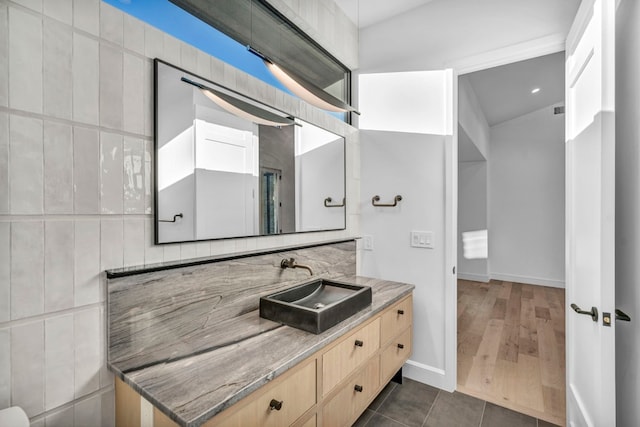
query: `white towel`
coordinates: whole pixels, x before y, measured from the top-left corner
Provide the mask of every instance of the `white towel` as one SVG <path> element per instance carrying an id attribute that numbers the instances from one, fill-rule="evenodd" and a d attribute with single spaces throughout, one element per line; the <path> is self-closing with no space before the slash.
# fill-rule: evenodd
<path id="1" fill-rule="evenodd" d="M 462 233 L 463 247 L 463 256 L 467 259 L 484 259 L 488 258 L 488 230 L 484 230 L 470 231 Z"/>

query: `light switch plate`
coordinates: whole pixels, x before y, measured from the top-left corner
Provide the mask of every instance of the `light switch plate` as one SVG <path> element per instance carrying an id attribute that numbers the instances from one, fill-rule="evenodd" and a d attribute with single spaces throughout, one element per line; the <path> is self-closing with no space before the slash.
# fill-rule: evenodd
<path id="1" fill-rule="evenodd" d="M 433 249 L 434 248 L 433 237 L 433 232 L 429 231 L 412 231 L 410 237 L 410 247 Z"/>
<path id="2" fill-rule="evenodd" d="M 364 237 L 363 235 L 364 250 L 371 251 L 374 249 L 373 236 L 369 235 L 365 235 Z"/>

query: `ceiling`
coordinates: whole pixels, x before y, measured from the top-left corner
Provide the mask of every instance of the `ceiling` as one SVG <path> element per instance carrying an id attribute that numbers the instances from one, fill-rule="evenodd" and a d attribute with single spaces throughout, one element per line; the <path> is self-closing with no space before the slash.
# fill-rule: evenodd
<path id="1" fill-rule="evenodd" d="M 334 0 L 338 5 L 353 22 L 360 28 L 364 28 L 428 3 L 433 0 L 395 0 L 391 1 L 387 0 Z"/>
<path id="2" fill-rule="evenodd" d="M 493 126 L 553 104 L 564 101 L 564 52 L 559 52 L 554 54 L 548 55 L 467 74 L 460 77 L 468 80 L 475 93 L 489 126 Z M 540 88 L 539 92 L 532 94 L 533 88 Z"/>

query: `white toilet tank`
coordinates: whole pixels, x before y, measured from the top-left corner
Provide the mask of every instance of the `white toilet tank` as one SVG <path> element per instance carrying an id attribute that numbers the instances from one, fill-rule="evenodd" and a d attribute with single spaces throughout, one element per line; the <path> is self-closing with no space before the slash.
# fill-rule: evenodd
<path id="1" fill-rule="evenodd" d="M 29 420 L 26 414 L 22 408 L 16 406 L 0 410 L 0 427 L 29 427 L 30 425 Z"/>

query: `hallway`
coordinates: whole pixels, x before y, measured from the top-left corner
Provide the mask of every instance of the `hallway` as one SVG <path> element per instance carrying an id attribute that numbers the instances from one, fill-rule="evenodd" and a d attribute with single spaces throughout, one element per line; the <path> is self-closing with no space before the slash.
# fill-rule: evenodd
<path id="1" fill-rule="evenodd" d="M 558 425 L 565 425 L 565 334 L 564 289 L 498 281 L 487 283 L 458 280 L 458 381 L 458 391 Z"/>

